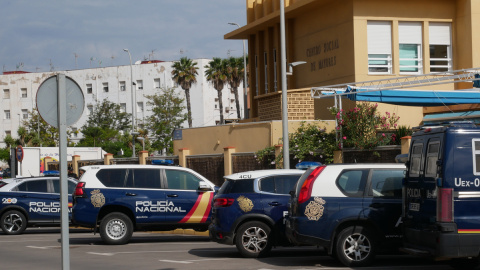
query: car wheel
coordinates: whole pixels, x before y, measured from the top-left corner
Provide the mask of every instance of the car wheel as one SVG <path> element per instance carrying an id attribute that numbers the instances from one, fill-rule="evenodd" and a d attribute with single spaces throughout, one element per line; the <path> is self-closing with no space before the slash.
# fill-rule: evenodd
<path id="1" fill-rule="evenodd" d="M 11 210 L 6 212 L 1 216 L 0 224 L 1 228 L 5 234 L 12 235 L 16 235 L 20 234 L 24 232 L 27 226 L 27 221 L 25 215 L 20 212 L 20 211 L 15 210 Z"/>
<path id="2" fill-rule="evenodd" d="M 252 221 L 244 224 L 240 226 L 236 233 L 236 246 L 239 251 L 243 257 L 252 258 L 257 258 L 266 256 L 270 251 L 272 247 L 271 232 L 271 228 L 263 222 L 256 221 Z"/>
<path id="3" fill-rule="evenodd" d="M 478 269 L 478 268 L 480 265 L 480 256 L 476 256 L 478 257 L 466 258 L 456 258 L 449 261 L 449 265 L 454 269 Z"/>
<path id="4" fill-rule="evenodd" d="M 128 243 L 133 233 L 133 225 L 131 219 L 126 215 L 122 213 L 115 212 L 107 215 L 103 218 L 100 224 L 100 234 L 102 239 L 106 244 L 115 245 L 120 245 Z"/>
<path id="5" fill-rule="evenodd" d="M 376 253 L 377 245 L 373 233 L 367 228 L 360 226 L 353 226 L 342 230 L 339 234 L 335 244 L 335 253 L 339 261 L 343 264 L 350 267 L 363 266 L 367 266 L 373 262 Z"/>

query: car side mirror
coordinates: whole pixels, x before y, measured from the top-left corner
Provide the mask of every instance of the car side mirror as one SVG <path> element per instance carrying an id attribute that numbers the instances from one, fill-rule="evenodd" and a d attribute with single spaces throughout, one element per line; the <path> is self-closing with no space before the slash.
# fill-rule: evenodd
<path id="1" fill-rule="evenodd" d="M 198 190 L 201 191 L 212 191 L 212 189 L 206 182 L 202 181 L 198 183 L 200 184 L 199 185 Z"/>

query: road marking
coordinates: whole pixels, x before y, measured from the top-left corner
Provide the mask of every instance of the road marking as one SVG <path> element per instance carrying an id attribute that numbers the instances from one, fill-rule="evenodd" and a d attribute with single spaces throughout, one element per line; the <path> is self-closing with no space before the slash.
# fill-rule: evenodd
<path id="1" fill-rule="evenodd" d="M 195 262 L 208 261 L 214 261 L 223 260 L 227 260 L 227 258 L 224 259 L 222 258 L 218 259 L 207 259 L 191 260 L 180 261 L 170 260 L 160 260 L 158 261 L 164 262 L 177 263 L 186 264 L 190 264 Z"/>
<path id="2" fill-rule="evenodd" d="M 184 252 L 188 252 L 188 250 L 173 250 L 171 251 L 147 251 L 129 252 L 113 252 L 107 253 L 91 252 L 87 252 L 87 254 L 105 256 L 112 256 L 120 254 L 134 254 L 153 253 L 173 253 Z"/>

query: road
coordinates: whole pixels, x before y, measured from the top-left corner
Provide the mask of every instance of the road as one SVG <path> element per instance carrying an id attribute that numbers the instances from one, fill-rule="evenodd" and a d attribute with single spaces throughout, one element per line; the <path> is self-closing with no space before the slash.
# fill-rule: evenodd
<path id="1" fill-rule="evenodd" d="M 162 270 L 185 269 L 197 270 L 204 269 L 252 269 L 257 270 L 290 269 L 320 269 L 324 270 L 337 269 L 351 269 L 340 264 L 319 249 L 312 247 L 277 248 L 273 250 L 270 257 L 259 259 L 247 259 L 241 257 L 234 246 L 222 245 L 209 241 L 208 237 L 199 236 L 176 235 L 146 232 L 135 232 L 130 244 L 119 246 L 109 246 L 102 243 L 100 237 L 87 230 L 72 229 L 70 233 L 70 270 L 111 269 L 119 270 L 128 269 L 140 270 L 145 269 Z M 0 234 L 0 243 L 1 269 L 22 269 L 49 270 L 62 268 L 61 256 L 60 229 L 54 228 L 28 228 L 23 235 L 13 236 Z M 432 262 L 424 259 L 401 255 L 395 256 L 378 256 L 374 265 L 363 269 L 401 269 L 434 270 L 453 269 L 444 262 Z"/>

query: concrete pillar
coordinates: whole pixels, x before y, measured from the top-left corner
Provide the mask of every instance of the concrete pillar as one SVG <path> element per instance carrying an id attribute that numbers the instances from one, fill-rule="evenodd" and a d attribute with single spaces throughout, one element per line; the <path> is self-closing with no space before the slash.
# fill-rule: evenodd
<path id="1" fill-rule="evenodd" d="M 411 141 L 411 136 L 406 136 L 401 138 L 401 154 L 408 154 L 409 152 L 410 145 Z"/>
<path id="2" fill-rule="evenodd" d="M 335 150 L 334 153 L 334 158 L 333 163 L 334 163 L 338 164 L 343 163 L 343 151 L 341 150 Z"/>
<path id="3" fill-rule="evenodd" d="M 79 155 L 75 155 L 73 156 L 72 157 L 72 165 L 73 171 L 77 176 L 79 175 L 79 171 L 78 162 L 80 160 L 80 156 Z"/>
<path id="4" fill-rule="evenodd" d="M 139 151 L 139 164 L 142 165 L 146 165 L 146 158 L 147 158 L 149 153 L 147 152 L 149 151 Z"/>
<path id="5" fill-rule="evenodd" d="M 109 153 L 108 153 L 104 155 L 104 165 L 109 165 L 112 163 L 110 163 L 113 158 L 113 154 Z"/>
<path id="6" fill-rule="evenodd" d="M 229 175 L 233 173 L 232 162 L 232 153 L 235 153 L 235 147 L 229 146 L 224 148 L 224 175 Z"/>
<path id="7" fill-rule="evenodd" d="M 186 148 L 183 148 L 179 149 L 179 165 L 183 167 L 187 168 L 187 166 L 186 157 L 190 155 L 190 150 Z"/>
<path id="8" fill-rule="evenodd" d="M 275 161 L 279 155 L 282 154 L 283 150 L 282 147 L 283 149 L 283 144 L 279 144 L 274 146 L 275 148 Z M 276 168 L 283 168 L 283 157 L 279 162 L 279 164 L 276 164 Z"/>
<path id="9" fill-rule="evenodd" d="M 48 163 L 52 162 L 53 161 L 52 157 L 47 156 L 47 157 L 44 158 L 44 171 L 48 171 L 49 169 Z"/>

